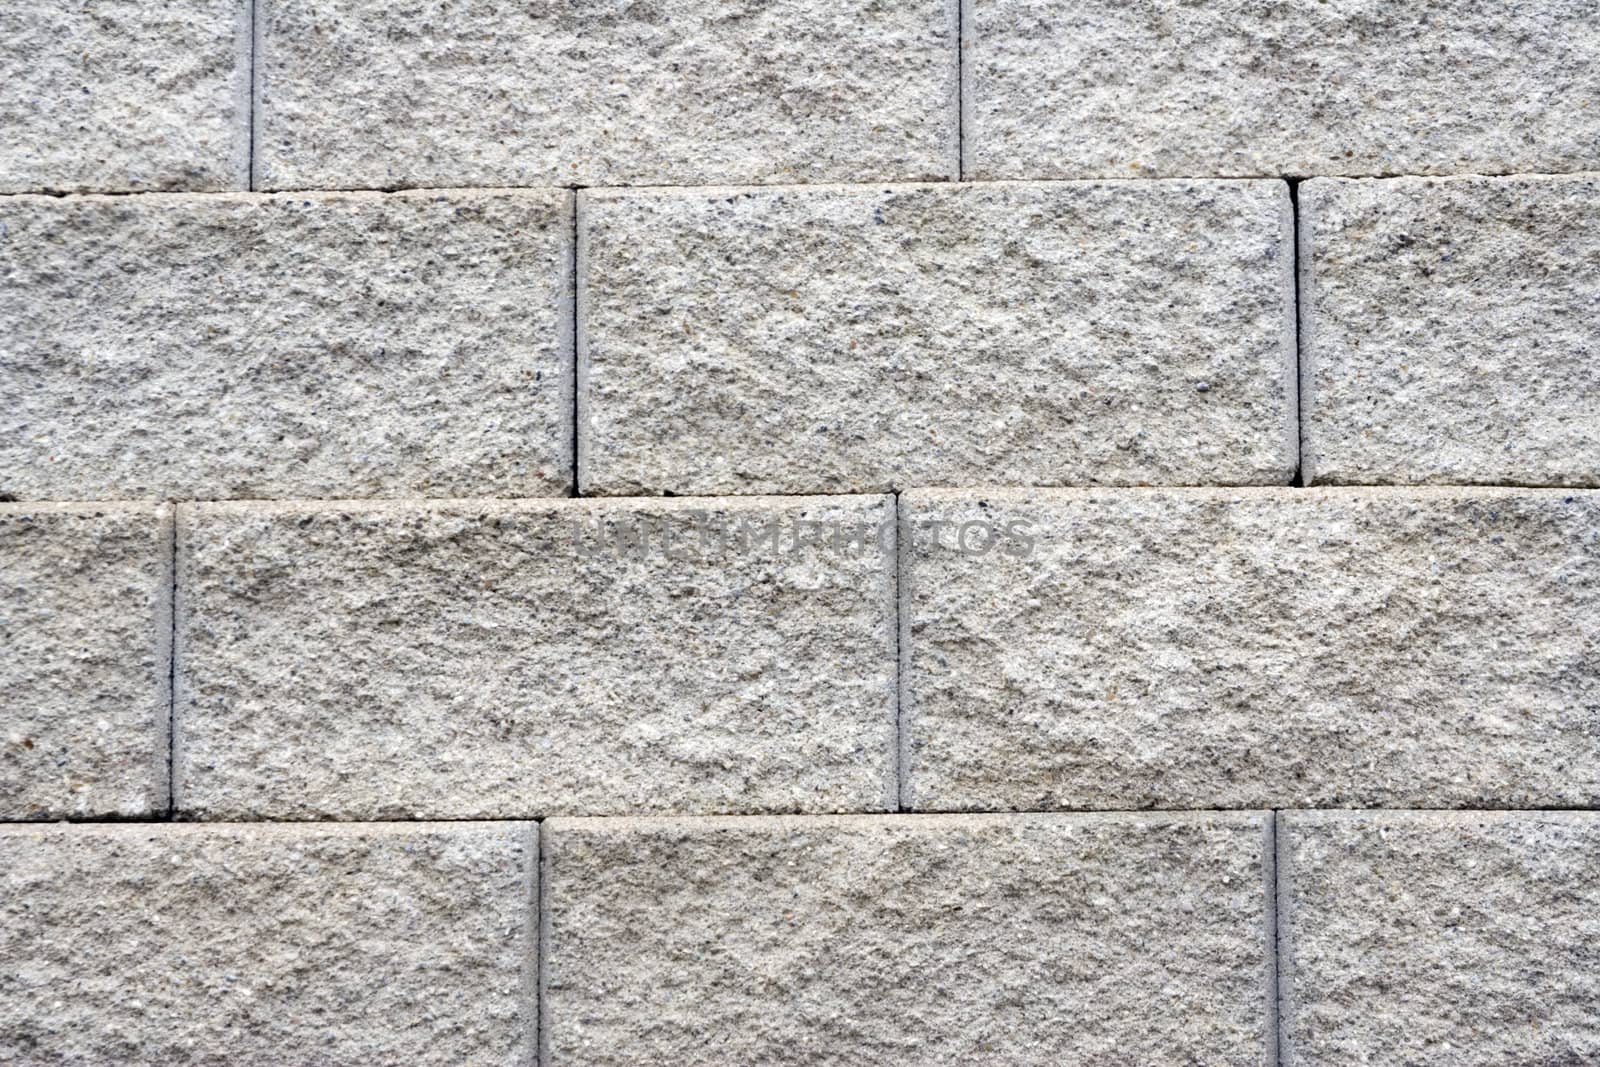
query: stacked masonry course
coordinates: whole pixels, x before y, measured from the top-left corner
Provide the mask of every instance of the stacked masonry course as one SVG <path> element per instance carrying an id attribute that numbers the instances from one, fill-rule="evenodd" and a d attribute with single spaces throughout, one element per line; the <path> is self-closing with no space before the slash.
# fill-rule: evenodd
<path id="1" fill-rule="evenodd" d="M 478 0 L 112 0 L 9 5 L 0 25 L 0 619 L 0 1064 L 454 1064 L 1548 1065 L 1600 1063 L 1600 7 L 1586 1 L 890 0 L 864 5 L 694 0 L 629 5 Z"/>

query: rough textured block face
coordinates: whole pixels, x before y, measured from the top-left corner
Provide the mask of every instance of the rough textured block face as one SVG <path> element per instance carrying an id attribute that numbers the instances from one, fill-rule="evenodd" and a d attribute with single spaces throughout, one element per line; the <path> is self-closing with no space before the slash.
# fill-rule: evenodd
<path id="1" fill-rule="evenodd" d="M 1113 483 L 1288 483 L 1296 463 L 1291 211 L 1285 184 L 1262 181 L 593 192 L 581 193 L 579 269 L 580 486 L 597 494 L 870 491 L 916 485 Z"/>
<path id="2" fill-rule="evenodd" d="M 556 189 L 518 192 L 106 198 L 20 198 L 0 204 L 6 283 L 0 295 L 0 489 L 23 498 L 555 495 L 569 491 L 571 479 L 571 194 Z"/>
<path id="3" fill-rule="evenodd" d="M 172 514 L 166 505 L 0 504 L 0 683 L 0 818 L 11 820 L 76 817 L 147 816 L 167 808 L 170 690 Z"/>
<path id="4" fill-rule="evenodd" d="M 1192 3 L 1185 0 L 972 0 L 963 37 L 965 176 L 977 179 L 1570 171 L 1600 166 L 1600 9 L 1589 0 L 1416 0 L 1401 4 L 1370 0 L 1299 0 L 1269 5 L 1250 0 Z"/>
<path id="5" fill-rule="evenodd" d="M 905 802 L 918 809 L 1000 808 L 1586 806 L 1600 804 L 1600 740 L 1592 722 L 1600 691 L 1600 494 L 1533 490 L 1242 490 L 917 491 L 903 496 L 905 558 L 901 578 Z"/>
<path id="6" fill-rule="evenodd" d="M 1600 814 L 1589 812 L 1284 812 L 1279 829 L 1283 1063 L 1288 1066 L 1399 1062 L 1418 1067 L 1499 1067 L 1506 1064 L 1584 1064 L 1600 1062 L 1600 969 L 1595 966 L 1595 946 L 1600 943 L 1600 884 L 1594 873 L 1600 854 Z"/>
<path id="7" fill-rule="evenodd" d="M 1306 478 L 1335 483 L 1498 483 L 1600 486 L 1600 175 L 1544 177 L 1310 181 L 1301 186 L 1304 436 Z"/>
<path id="8" fill-rule="evenodd" d="M 571 503 L 468 502 L 446 505 L 200 505 L 180 510 L 176 784 L 180 809 L 208 817 L 498 817 L 569 813 L 883 810 L 893 804 L 895 684 L 892 503 L 888 498 Z"/>
<path id="9" fill-rule="evenodd" d="M 1254 1067 L 1271 1062 L 1270 833 L 1259 813 L 1183 815 L 767 818 L 691 820 L 553 820 L 545 824 L 541 1062 L 547 1067 L 588 1065 L 883 1064 L 1207 1063 Z"/>
<path id="10" fill-rule="evenodd" d="M 531 824 L 403 826 L 188 826 L 0 827 L 0 1009 L 0 1061 L 22 1064 L 192 1064 L 198 1067 L 311 1064 L 333 1067 L 389 1063 L 531 1067 L 534 1060 L 537 828 Z"/>
<path id="11" fill-rule="evenodd" d="M 243 190 L 249 186 L 249 0 L 188 0 L 172 4 L 140 0 L 9 2 L 0 11 L 0 109 L 0 193 L 35 191 Z"/>
<path id="12" fill-rule="evenodd" d="M 260 52 L 257 58 L 257 178 L 262 188 L 442 185 L 593 185 L 800 181 L 918 180 L 955 178 L 958 164 L 955 0 L 891 0 L 869 5 L 818 4 L 812 0 L 673 0 L 641 6 L 598 1 L 524 4 L 501 0 L 430 0 L 400 5 L 384 0 L 259 0 Z"/>

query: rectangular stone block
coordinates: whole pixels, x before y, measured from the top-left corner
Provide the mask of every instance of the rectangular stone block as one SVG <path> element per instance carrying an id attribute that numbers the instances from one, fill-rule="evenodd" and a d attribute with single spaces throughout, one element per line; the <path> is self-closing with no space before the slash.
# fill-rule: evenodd
<path id="1" fill-rule="evenodd" d="M 1188 814 L 553 820 L 544 824 L 541 1062 L 545 1067 L 746 1064 L 1208 1064 L 1256 1067 L 1274 1062 L 1270 815 L 1255 813 Z"/>
<path id="2" fill-rule="evenodd" d="M 1600 1062 L 1600 970 L 1594 958 L 1600 941 L 1600 812 L 1406 812 L 1284 812 L 1279 831 L 1279 914 L 1283 1059 L 1286 1067 L 1317 1064 L 1390 1063 L 1432 1067 L 1498 1067 L 1509 1064 L 1584 1064 Z"/>
<path id="3" fill-rule="evenodd" d="M 695 813 L 880 810 L 894 807 L 895 638 L 892 500 L 831 497 L 562 503 L 470 501 L 434 505 L 357 503 L 184 505 L 180 510 L 175 784 L 179 809 L 206 818 L 500 818 L 550 814 Z"/>
<path id="4" fill-rule="evenodd" d="M 0 492 L 27 499 L 562 495 L 572 487 L 572 194 L 558 190 L 263 196 L 19 197 L 0 201 L 5 286 L 0 289 Z"/>
<path id="5" fill-rule="evenodd" d="M 964 174 L 981 179 L 1192 176 L 1359 175 L 1572 171 L 1600 167 L 1600 9 L 1589 0 L 1411 0 L 1294 0 L 1270 5 L 1244 0 L 1193 3 L 1186 0 L 972 0 L 966 9 L 963 39 Z"/>
<path id="6" fill-rule="evenodd" d="M 0 1059 L 19 1064 L 347 1065 L 390 1064 L 532 1066 L 535 1056 L 537 826 L 530 824 L 493 824 L 0 827 Z"/>
<path id="7" fill-rule="evenodd" d="M 0 10 L 0 83 L 0 193 L 163 190 L 206 191 L 249 189 L 250 145 L 250 0 L 186 0 L 178 5 L 141 0 L 69 0 L 65 2 L 7 3 Z"/>
<path id="8" fill-rule="evenodd" d="M 901 625 L 904 804 L 915 809 L 1586 806 L 1600 805 L 1600 658 L 1600 493 L 1502 489 L 1230 490 L 1084 490 L 916 491 L 902 497 Z"/>
<path id="9" fill-rule="evenodd" d="M 1296 466 L 1292 212 L 1284 182 L 1257 181 L 686 190 L 583 191 L 579 209 L 579 481 L 585 493 L 863 492 L 922 485 L 1111 483 L 1288 483 Z"/>
<path id="10" fill-rule="evenodd" d="M 869 5 L 818 4 L 813 0 L 668 0 L 650 5 L 515 3 L 505 0 L 431 0 L 404 6 L 384 0 L 258 0 L 259 48 L 256 63 L 256 175 L 261 188 L 678 184 L 954 179 L 958 171 L 957 0 L 889 0 Z"/>
<path id="11" fill-rule="evenodd" d="M 1322 483 L 1476 483 L 1563 486 L 1600 486 L 1600 211 L 1600 175 L 1308 181 L 1300 187 L 1304 476 Z"/>
<path id="12" fill-rule="evenodd" d="M 168 808 L 168 784 L 173 516 L 168 505 L 0 504 L 0 773 L 0 820 L 151 816 Z"/>

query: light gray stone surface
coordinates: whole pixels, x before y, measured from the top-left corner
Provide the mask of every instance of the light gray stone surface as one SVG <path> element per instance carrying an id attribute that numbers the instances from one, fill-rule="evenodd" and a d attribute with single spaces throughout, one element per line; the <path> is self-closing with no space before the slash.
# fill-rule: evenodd
<path id="1" fill-rule="evenodd" d="M 903 798 L 914 809 L 1578 806 L 1600 805 L 1600 659 L 1600 493 L 1495 489 L 917 491 L 900 498 L 908 547 L 901 569 Z M 962 523 L 1029 524 L 1024 534 L 978 554 L 989 534 L 973 526 L 965 555 L 954 547 Z"/>
<path id="2" fill-rule="evenodd" d="M 572 194 L 558 190 L 274 196 L 17 197 L 0 203 L 0 491 L 24 499 L 551 495 L 571 490 L 572 414 Z"/>
<path id="3" fill-rule="evenodd" d="M 536 185 L 702 184 L 712 182 L 925 180 L 955 178 L 958 166 L 956 0 L 889 0 L 867 5 L 817 3 L 813 0 L 667 0 L 653 4 L 530 4 L 499 0 L 428 0 L 402 5 L 380 0 L 258 0 L 256 174 L 260 188 Z"/>
<path id="4" fill-rule="evenodd" d="M 175 790 L 181 811 L 210 818 L 526 817 L 530 815 L 884 810 L 894 805 L 895 646 L 893 532 L 873 536 L 893 515 L 891 499 L 830 497 L 636 502 L 458 502 L 446 504 L 213 504 L 180 508 Z M 707 530 L 780 528 L 781 544 L 701 541 L 695 521 L 702 511 Z M 873 527 L 864 546 L 793 543 L 831 535 L 830 523 Z M 617 549 L 632 534 L 647 533 L 648 553 Z"/>
<path id="5" fill-rule="evenodd" d="M 1600 174 L 1534 177 L 1308 181 L 1300 187 L 1305 478 L 1326 483 L 1467 483 L 1600 486 Z"/>
<path id="6" fill-rule="evenodd" d="M 167 505 L 0 504 L 0 806 L 0 820 L 150 815 L 167 809 L 173 518 Z"/>
<path id="7" fill-rule="evenodd" d="M 1201 5 L 1184 0 L 971 0 L 963 37 L 965 175 L 969 178 L 1044 178 L 1572 171 L 1600 167 L 1600 9 L 1590 0 L 1413 0 L 1401 4 L 1372 0 L 1215 0 Z"/>
<path id="8" fill-rule="evenodd" d="M 579 482 L 585 493 L 860 492 L 919 485 L 1113 483 L 1288 483 L 1296 464 L 1291 208 L 1284 182 L 1262 181 L 620 191 L 584 191 L 579 205 Z"/>
<path id="9" fill-rule="evenodd" d="M 99 1064 L 212 1067 L 382 1064 L 532 1066 L 535 1052 L 537 827 L 529 823 L 323 826 L 237 826 L 129 825 L 0 829 L 0 1062 L 23 1064 Z"/>
<path id="10" fill-rule="evenodd" d="M 146 0 L 61 0 L 57 2 L 13 2 L 0 9 L 0 193 L 35 191 L 229 190 L 249 188 L 250 0 L 186 0 L 178 4 Z"/>
<path id="11" fill-rule="evenodd" d="M 1283 1050 L 1285 1067 L 1384 1063 L 1432 1067 L 1589 1064 L 1600 1061 L 1600 877 L 1600 812 L 1284 812 L 1279 829 Z"/>
<path id="12" fill-rule="evenodd" d="M 543 1067 L 588 1065 L 859 1064 L 1206 1064 L 1256 1067 L 1273 1062 L 1270 816 L 1238 812 L 1164 815 L 771 818 L 554 820 L 545 823 L 541 1042 Z"/>

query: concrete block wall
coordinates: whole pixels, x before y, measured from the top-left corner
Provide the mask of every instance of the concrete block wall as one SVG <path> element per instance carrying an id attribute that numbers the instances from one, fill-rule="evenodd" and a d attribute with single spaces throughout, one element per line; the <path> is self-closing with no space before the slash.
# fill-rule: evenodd
<path id="1" fill-rule="evenodd" d="M 893 0 L 857 7 L 699 0 L 633 5 L 351 0 L 20 4 L 1 17 L 0 292 L 0 1064 L 1451 1064 L 1600 1064 L 1600 8 L 1581 0 L 1255 3 L 1164 0 Z"/>

